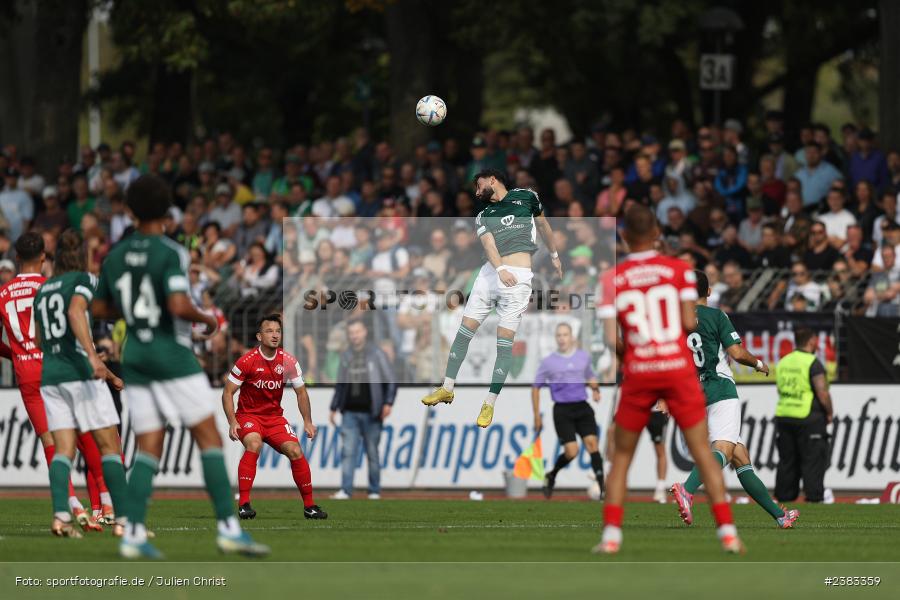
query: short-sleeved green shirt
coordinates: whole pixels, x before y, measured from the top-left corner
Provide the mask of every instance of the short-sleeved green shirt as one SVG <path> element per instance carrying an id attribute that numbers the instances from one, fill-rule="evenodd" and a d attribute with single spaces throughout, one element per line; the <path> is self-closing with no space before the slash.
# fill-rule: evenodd
<path id="1" fill-rule="evenodd" d="M 35 326 L 39 329 L 43 356 L 41 385 L 56 385 L 67 382 L 93 379 L 93 370 L 87 358 L 87 353 L 75 337 L 68 319 L 68 311 L 74 295 L 81 295 L 89 304 L 93 298 L 97 282 L 93 275 L 83 272 L 70 272 L 49 278 L 39 289 L 34 301 L 34 314 Z M 90 325 L 90 316 L 88 312 L 88 322 Z"/>
<path id="2" fill-rule="evenodd" d="M 504 256 L 519 252 L 527 252 L 531 254 L 537 251 L 537 231 L 534 217 L 542 214 L 543 209 L 537 193 L 529 189 L 516 188 L 508 191 L 502 200 L 490 204 L 479 213 L 476 218 L 477 234 L 481 236 L 492 232 L 499 255 Z"/>
<path id="3" fill-rule="evenodd" d="M 696 308 L 698 325 L 695 331 L 688 335 L 687 342 L 692 353 L 705 394 L 707 405 L 726 399 L 738 398 L 734 377 L 729 365 L 726 349 L 732 345 L 741 343 L 740 337 L 726 314 L 721 310 L 698 304 Z"/>
<path id="4" fill-rule="evenodd" d="M 126 384 L 146 385 L 152 382 L 191 376 L 202 371 L 192 349 L 191 324 L 170 314 L 167 305 L 168 296 L 178 293 L 189 293 L 188 269 L 190 260 L 187 250 L 164 236 L 149 236 L 136 232 L 115 246 L 104 261 L 96 294 L 97 298 L 112 302 L 122 315 L 126 323 L 126 339 L 122 352 L 122 377 Z"/>

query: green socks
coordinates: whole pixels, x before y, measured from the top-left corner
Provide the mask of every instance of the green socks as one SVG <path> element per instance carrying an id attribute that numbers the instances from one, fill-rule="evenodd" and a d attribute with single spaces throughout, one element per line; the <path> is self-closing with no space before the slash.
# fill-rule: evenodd
<path id="1" fill-rule="evenodd" d="M 128 483 L 126 510 L 126 516 L 131 525 L 141 525 L 145 524 L 148 504 L 153 488 L 153 480 L 158 470 L 158 459 L 152 455 L 137 451 Z M 106 462 L 104 462 L 104 474 L 106 470 Z"/>
<path id="2" fill-rule="evenodd" d="M 49 475 L 52 503 L 54 514 L 69 513 L 68 498 L 69 479 L 72 463 L 68 457 L 60 453 L 55 453 L 51 461 L 49 467 Z"/>
<path id="3" fill-rule="evenodd" d="M 224 460 L 223 448 L 209 448 L 201 452 L 202 469 L 208 493 L 213 503 L 217 520 L 224 520 L 234 515 L 232 499 L 232 492 Z"/>
<path id="4" fill-rule="evenodd" d="M 445 374 L 447 378 L 455 379 L 464 360 L 470 343 L 476 333 L 463 325 L 460 325 L 456 336 L 451 346 Z"/>
<path id="5" fill-rule="evenodd" d="M 513 339 L 497 338 L 497 355 L 492 374 L 491 384 L 489 390 L 493 394 L 499 394 L 502 389 L 508 374 L 512 361 L 512 351 Z"/>
<path id="6" fill-rule="evenodd" d="M 128 486 L 124 467 L 120 454 L 110 454 L 102 456 L 102 467 L 104 479 L 113 501 L 113 506 L 117 515 L 121 517 L 125 517 L 128 510 L 127 499 L 128 501 Z"/>
<path id="7" fill-rule="evenodd" d="M 752 465 L 748 464 L 737 469 L 736 471 L 739 481 L 746 492 L 765 510 L 774 518 L 779 518 L 784 516 L 784 512 L 772 499 L 766 487 L 754 472 Z"/>
<path id="8" fill-rule="evenodd" d="M 693 495 L 702 484 L 701 476 L 698 468 L 695 465 L 684 484 L 684 488 L 689 493 Z M 720 450 L 713 450 L 713 455 L 720 464 L 720 468 L 724 468 L 726 464 L 726 457 Z"/>

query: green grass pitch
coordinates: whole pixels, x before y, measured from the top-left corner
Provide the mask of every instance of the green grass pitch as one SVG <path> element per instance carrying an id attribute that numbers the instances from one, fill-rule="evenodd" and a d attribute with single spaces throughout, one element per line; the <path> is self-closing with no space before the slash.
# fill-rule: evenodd
<path id="1" fill-rule="evenodd" d="M 50 588 L 15 586 L 15 576 L 59 577 L 69 575 L 141 577 L 152 580 L 146 587 L 130 587 L 132 597 L 222 597 L 222 587 L 154 585 L 153 577 L 225 576 L 228 592 L 266 593 L 289 588 L 308 598 L 503 597 L 559 597 L 588 591 L 637 597 L 666 589 L 679 597 L 763 598 L 760 592 L 792 589 L 789 597 L 896 597 L 900 589 L 900 506 L 838 504 L 832 505 L 798 505 L 802 515 L 795 530 L 779 531 L 767 514 L 754 505 L 734 506 L 735 519 L 749 552 L 741 558 L 720 553 L 706 504 L 697 506 L 694 527 L 684 527 L 673 504 L 636 503 L 627 505 L 623 552 L 614 557 L 596 557 L 588 552 L 598 541 L 601 504 L 585 502 L 429 500 L 321 501 L 330 516 L 326 521 L 305 521 L 298 501 L 261 499 L 253 503 L 259 517 L 244 523 L 257 539 L 273 547 L 270 559 L 253 561 L 218 555 L 214 545 L 214 523 L 208 501 L 156 499 L 150 509 L 149 526 L 158 534 L 155 542 L 170 562 L 160 564 L 126 563 L 116 560 L 116 540 L 107 532 L 76 540 L 52 538 L 48 532 L 50 513 L 46 499 L 3 499 L 0 520 L 0 597 L 49 597 Z M 822 580 L 827 576 L 881 576 L 878 588 L 826 588 Z M 109 587 L 97 590 L 67 587 L 53 590 L 61 598 L 97 598 L 123 592 Z"/>

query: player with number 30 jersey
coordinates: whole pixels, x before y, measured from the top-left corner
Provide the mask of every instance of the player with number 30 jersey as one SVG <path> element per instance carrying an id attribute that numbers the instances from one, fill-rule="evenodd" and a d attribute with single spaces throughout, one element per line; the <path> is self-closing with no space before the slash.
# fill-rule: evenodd
<path id="1" fill-rule="evenodd" d="M 660 255 L 654 250 L 660 229 L 650 208 L 638 205 L 626 211 L 624 238 L 632 253 L 615 268 L 615 274 L 605 276 L 598 316 L 606 319 L 607 341 L 616 345 L 617 353 L 624 357 L 620 402 L 615 417 L 615 448 L 607 484 L 607 496 L 603 514 L 604 526 L 601 542 L 594 548 L 594 552 L 607 554 L 618 553 L 622 541 L 623 505 L 627 491 L 627 475 L 641 432 L 649 421 L 652 408 L 660 399 L 665 400 L 672 415 L 681 429 L 688 447 L 707 485 L 718 536 L 725 552 L 741 552 L 743 548 L 734 526 L 730 506 L 725 500 L 724 482 L 717 463 L 708 452 L 704 399 L 686 341 L 686 332 L 696 328 L 695 303 L 697 299 L 696 278 L 688 264 L 676 259 Z"/>

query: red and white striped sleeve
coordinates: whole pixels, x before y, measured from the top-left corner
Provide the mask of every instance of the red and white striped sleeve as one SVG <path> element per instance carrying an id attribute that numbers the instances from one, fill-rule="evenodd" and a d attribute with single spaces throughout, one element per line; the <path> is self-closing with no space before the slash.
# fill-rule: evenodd
<path id="1" fill-rule="evenodd" d="M 302 388 L 305 384 L 302 375 L 302 370 L 296 358 L 285 352 L 284 357 L 284 363 L 286 380 L 288 381 L 293 388 Z"/>
<path id="2" fill-rule="evenodd" d="M 240 386 L 242 385 L 246 377 L 247 367 L 247 355 L 245 355 L 240 358 L 236 362 L 229 373 L 228 380 L 235 385 Z"/>

